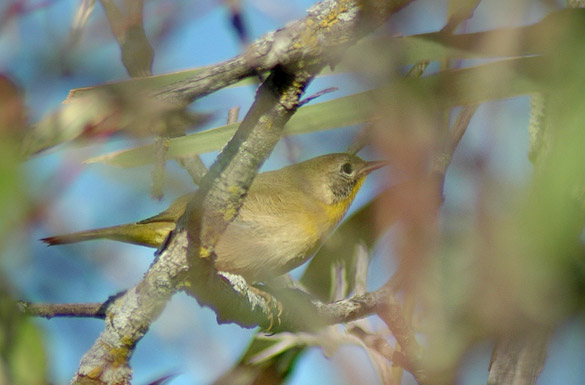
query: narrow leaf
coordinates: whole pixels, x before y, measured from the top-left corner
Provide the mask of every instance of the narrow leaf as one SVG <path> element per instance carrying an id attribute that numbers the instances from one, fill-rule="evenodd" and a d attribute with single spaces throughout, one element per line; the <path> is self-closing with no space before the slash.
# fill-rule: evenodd
<path id="1" fill-rule="evenodd" d="M 516 96 L 533 92 L 540 88 L 538 80 L 542 69 L 542 59 L 537 57 L 506 60 L 465 69 L 443 72 L 423 78 L 403 80 L 405 86 L 424 89 L 427 95 L 439 95 L 437 102 L 444 106 L 448 107 Z M 401 100 L 403 87 L 398 87 L 394 84 L 376 89 L 301 108 L 291 119 L 285 128 L 285 135 L 295 135 L 362 123 L 374 117 L 379 109 L 378 103 L 393 103 Z M 169 158 L 203 153 L 221 149 L 237 129 L 238 123 L 171 139 L 168 154 Z M 89 159 L 87 163 L 101 162 L 121 167 L 135 167 L 153 162 L 154 148 L 151 144 Z"/>

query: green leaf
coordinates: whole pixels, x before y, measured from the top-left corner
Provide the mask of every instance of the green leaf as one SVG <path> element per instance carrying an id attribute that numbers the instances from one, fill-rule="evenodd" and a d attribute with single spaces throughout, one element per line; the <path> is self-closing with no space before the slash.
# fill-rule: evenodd
<path id="1" fill-rule="evenodd" d="M 11 352 L 9 360 L 10 367 L 15 384 L 21 384 L 42 385 L 47 383 L 46 379 L 48 370 L 43 334 L 35 324 L 29 319 L 22 319 L 18 328 L 17 333 L 14 337 L 14 345 Z"/>
<path id="2" fill-rule="evenodd" d="M 338 99 L 301 108 L 290 120 L 285 129 L 285 135 L 293 135 L 323 130 L 360 123 L 366 120 L 371 114 L 370 94 L 366 92 Z M 235 132 L 240 123 L 236 123 L 181 137 L 171 139 L 167 155 L 170 158 L 193 155 L 218 150 L 223 147 Z M 155 149 L 154 145 L 147 145 L 132 149 L 108 154 L 88 159 L 85 163 L 93 163 L 100 162 L 121 167 L 134 167 L 154 162 L 153 156 Z"/>

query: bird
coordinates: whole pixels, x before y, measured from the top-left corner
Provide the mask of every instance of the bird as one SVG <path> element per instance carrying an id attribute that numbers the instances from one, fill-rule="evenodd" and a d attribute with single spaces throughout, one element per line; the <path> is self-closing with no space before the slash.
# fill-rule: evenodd
<path id="1" fill-rule="evenodd" d="M 237 217 L 227 227 L 217 243 L 215 266 L 217 270 L 242 275 L 248 282 L 262 282 L 284 274 L 306 262 L 318 249 L 343 218 L 369 173 L 387 164 L 383 161 L 365 161 L 356 155 L 348 153 L 334 153 L 317 157 L 276 170 L 259 173 L 252 183 Z M 80 242 L 97 239 L 106 239 L 157 248 L 161 246 L 184 212 L 194 193 L 189 193 L 178 198 L 165 210 L 159 214 L 138 222 L 48 237 L 41 240 L 50 246 Z"/>

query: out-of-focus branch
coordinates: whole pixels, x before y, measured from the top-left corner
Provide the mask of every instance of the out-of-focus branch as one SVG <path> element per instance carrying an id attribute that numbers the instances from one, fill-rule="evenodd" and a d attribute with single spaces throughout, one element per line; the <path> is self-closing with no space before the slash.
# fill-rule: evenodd
<path id="1" fill-rule="evenodd" d="M 559 76 L 555 80 L 558 84 L 549 89 L 552 93 L 542 92 L 531 95 L 530 138 L 529 157 L 535 168 L 535 186 L 534 195 L 538 195 L 537 204 L 533 209 L 534 213 L 540 211 L 538 219 L 531 218 L 529 224 L 552 220 L 550 213 L 563 212 L 557 208 L 569 203 L 576 204 L 567 217 L 574 216 L 572 221 L 565 219 L 563 223 L 553 227 L 563 227 L 569 236 L 569 244 L 578 244 L 579 255 L 582 254 L 581 236 L 584 218 L 582 200 L 582 195 L 576 201 L 573 193 L 564 193 L 556 195 L 542 187 L 552 185 L 560 191 L 567 190 L 582 189 L 583 182 L 580 177 L 571 180 L 569 188 L 565 183 L 567 179 L 555 179 L 550 176 L 558 176 L 560 171 L 582 175 L 578 167 L 557 164 L 559 158 L 570 159 L 578 165 L 581 161 L 573 154 L 581 153 L 582 149 L 573 150 L 569 144 L 582 142 L 573 133 L 581 131 L 581 126 L 578 122 L 576 127 L 570 127 L 577 121 L 582 121 L 581 117 L 576 121 L 558 119 L 569 115 L 573 120 L 577 115 L 566 114 L 566 100 L 572 100 L 573 95 L 578 95 L 580 91 L 574 80 L 565 80 L 565 73 L 574 72 L 560 65 Z M 535 385 L 546 360 L 548 344 L 553 329 L 552 325 L 535 325 L 523 319 L 522 327 L 513 327 L 503 335 L 498 337 L 492 355 L 488 380 L 489 385 L 501 384 L 528 385 Z M 583 8 L 585 2 L 578 0 L 567 0 L 567 8 Z M 554 231 L 552 227 L 541 235 L 548 248 Z M 571 253 L 571 247 L 564 243 L 559 253 Z M 579 45 L 572 41 L 564 48 L 572 50 Z M 571 33 L 577 35 L 578 28 L 567 28 Z M 563 100 L 562 107 L 552 101 Z M 564 14 L 568 15 L 574 11 L 565 10 Z M 548 262 L 552 255 L 545 255 Z M 527 261 L 518 260 L 532 264 L 533 260 Z M 549 206 L 554 202 L 552 211 Z M 573 107 L 577 112 L 581 109 Z M 573 61 L 568 60 L 565 65 Z M 571 128 L 575 130 L 571 135 Z M 552 258 L 558 258 L 556 254 Z M 568 22 L 563 24 L 569 26 Z"/>
<path id="2" fill-rule="evenodd" d="M 240 107 L 238 106 L 229 108 L 226 125 L 234 124 L 238 122 L 239 118 Z"/>
<path id="3" fill-rule="evenodd" d="M 473 105 L 468 105 L 463 107 L 443 143 L 443 149 L 436 155 L 432 165 L 432 174 L 438 178 L 441 195 L 443 194 L 446 174 L 448 168 L 451 162 L 454 153 L 459 143 L 467 129 L 472 118 L 479 105 L 475 104 Z"/>
<path id="4" fill-rule="evenodd" d="M 114 0 L 100 0 L 105 11 L 112 31 L 121 49 L 121 54 L 123 63 L 128 73 L 132 77 L 152 76 L 152 65 L 154 57 L 154 51 L 147 39 L 144 28 L 142 15 L 143 9 L 143 0 L 125 0 L 126 14 L 118 8 Z"/>
<path id="5" fill-rule="evenodd" d="M 506 384 L 521 385 L 535 385 L 545 362 L 550 331 L 543 330 L 529 329 L 531 333 L 505 336 L 500 339 L 494 349 L 490 366 L 488 381 L 488 385 Z"/>
<path id="6" fill-rule="evenodd" d="M 391 363 L 394 359 L 394 355 L 395 351 L 393 347 L 389 344 L 387 340 L 379 335 L 370 333 L 357 326 L 354 326 L 350 328 L 349 327 L 348 332 L 356 336 L 362 340 L 366 346 L 376 351 L 387 360 Z"/>
<path id="7" fill-rule="evenodd" d="M 248 43 L 249 39 L 248 29 L 244 20 L 242 12 L 241 1 L 239 0 L 224 0 L 230 14 L 230 21 L 234 31 L 238 38 L 242 46 L 244 46 Z"/>
<path id="8" fill-rule="evenodd" d="M 73 48 L 77 46 L 80 41 L 83 34 L 84 28 L 87 22 L 95 7 L 95 0 L 84 0 L 79 3 L 77 8 L 76 13 L 73 20 L 71 29 L 68 40 L 67 47 L 68 50 Z"/>
<path id="9" fill-rule="evenodd" d="M 132 77 L 143 77 L 152 75 L 152 65 L 154 58 L 154 51 L 148 40 L 144 29 L 142 11 L 143 13 L 143 0 L 124 0 L 126 10 L 121 10 L 117 5 L 114 0 L 100 0 L 108 19 L 112 32 L 120 47 L 122 61 L 128 73 Z M 153 183 L 151 195 L 156 199 L 161 199 L 163 195 L 164 171 L 164 166 L 168 149 L 168 141 L 167 132 L 158 134 L 155 141 L 156 155 L 156 163 L 152 173 Z"/>
<path id="10" fill-rule="evenodd" d="M 177 163 L 183 167 L 187 171 L 191 177 L 195 185 L 199 186 L 203 177 L 208 170 L 198 155 L 191 156 L 181 157 L 177 158 Z M 238 122 L 239 116 L 240 106 L 229 108 L 226 125 L 234 124 Z"/>
<path id="11" fill-rule="evenodd" d="M 453 33 L 461 23 L 468 19 L 472 17 L 475 10 L 481 1 L 482 0 L 465 0 L 467 1 L 451 2 L 450 5 L 457 4 L 459 8 L 451 10 L 449 19 L 446 25 L 441 29 L 440 33 Z"/>
<path id="12" fill-rule="evenodd" d="M 426 373 L 423 369 L 422 364 L 422 349 L 415 337 L 414 333 L 404 315 L 402 306 L 396 297 L 389 291 L 382 302 L 377 305 L 377 314 L 386 324 L 396 339 L 401 348 L 400 352 L 396 351 L 393 355 L 393 360 L 399 361 L 399 365 L 412 373 L 416 379 L 419 385 L 426 384 L 428 379 Z M 402 362 L 400 355 L 404 357 L 404 362 Z M 384 286 L 390 288 L 389 283 Z"/>

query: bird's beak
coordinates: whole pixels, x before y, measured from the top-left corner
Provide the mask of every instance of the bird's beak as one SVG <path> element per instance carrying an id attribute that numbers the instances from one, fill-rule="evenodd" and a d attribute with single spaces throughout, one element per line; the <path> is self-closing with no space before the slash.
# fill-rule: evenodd
<path id="1" fill-rule="evenodd" d="M 371 172 L 385 166 L 389 164 L 389 162 L 385 161 L 370 161 L 372 162 L 367 162 L 365 166 L 360 170 L 360 174 L 368 175 Z"/>

